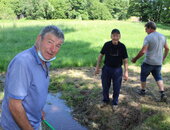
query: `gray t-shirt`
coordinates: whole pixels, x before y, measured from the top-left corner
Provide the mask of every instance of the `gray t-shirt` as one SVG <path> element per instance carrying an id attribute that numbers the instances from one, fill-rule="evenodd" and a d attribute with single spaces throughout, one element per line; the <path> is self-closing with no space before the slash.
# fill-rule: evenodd
<path id="1" fill-rule="evenodd" d="M 163 48 L 166 43 L 166 39 L 165 36 L 157 32 L 153 32 L 151 33 L 145 37 L 144 41 L 143 46 L 148 45 L 148 49 L 146 53 L 146 55 L 144 61 L 146 63 L 152 65 L 162 65 L 163 57 Z"/>

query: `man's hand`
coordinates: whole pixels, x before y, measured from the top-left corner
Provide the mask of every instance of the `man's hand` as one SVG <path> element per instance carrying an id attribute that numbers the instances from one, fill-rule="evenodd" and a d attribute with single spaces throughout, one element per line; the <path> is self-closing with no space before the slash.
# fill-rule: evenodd
<path id="1" fill-rule="evenodd" d="M 94 72 L 95 75 L 99 74 L 100 71 L 98 67 L 95 68 L 95 74 Z"/>
<path id="2" fill-rule="evenodd" d="M 148 49 L 148 45 L 144 45 L 137 55 L 135 56 L 137 57 L 132 58 L 131 61 L 132 63 L 136 63 L 136 61 L 146 53 Z"/>
<path id="3" fill-rule="evenodd" d="M 42 111 L 42 120 L 45 120 L 45 113 L 46 112 Z"/>
<path id="4" fill-rule="evenodd" d="M 132 63 L 136 63 L 137 60 L 134 58 L 132 58 L 131 61 Z"/>
<path id="5" fill-rule="evenodd" d="M 104 55 L 102 54 L 101 54 L 98 56 L 98 60 L 96 66 L 94 75 L 95 75 L 99 74 L 100 70 L 100 64 Z"/>
<path id="6" fill-rule="evenodd" d="M 125 72 L 123 76 L 124 80 L 127 81 L 128 79 L 128 72 Z"/>

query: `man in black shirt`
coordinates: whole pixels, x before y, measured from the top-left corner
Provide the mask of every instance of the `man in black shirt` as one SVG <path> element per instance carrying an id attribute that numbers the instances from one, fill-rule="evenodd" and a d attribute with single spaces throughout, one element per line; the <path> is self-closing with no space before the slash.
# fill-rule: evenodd
<path id="1" fill-rule="evenodd" d="M 99 55 L 96 67 L 95 74 L 98 74 L 99 72 L 100 64 L 102 60 L 103 56 L 105 56 L 104 65 L 102 69 L 102 76 L 101 74 L 103 93 L 103 104 L 104 106 L 109 104 L 110 101 L 109 96 L 109 91 L 111 84 L 111 80 L 113 83 L 113 93 L 112 108 L 114 109 L 118 104 L 118 99 L 120 91 L 122 79 L 122 75 L 124 78 L 124 80 L 128 80 L 128 56 L 126 48 L 124 44 L 119 41 L 120 37 L 121 37 L 120 32 L 118 29 L 113 29 L 111 33 L 111 41 L 106 42 L 100 52 L 100 55 Z M 124 64 L 124 73 L 122 69 L 122 68 L 122 64 Z"/>

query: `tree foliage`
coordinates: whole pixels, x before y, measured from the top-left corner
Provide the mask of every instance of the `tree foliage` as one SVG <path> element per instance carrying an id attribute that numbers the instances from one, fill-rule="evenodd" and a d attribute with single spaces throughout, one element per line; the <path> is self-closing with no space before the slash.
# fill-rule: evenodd
<path id="1" fill-rule="evenodd" d="M 162 9 L 160 15 L 160 19 L 159 20 L 164 23 L 170 23 L 170 1 L 168 0 L 163 0 Z"/>
<path id="2" fill-rule="evenodd" d="M 50 2 L 54 9 L 52 13 L 52 18 L 55 19 L 67 19 L 68 17 L 68 13 L 70 10 L 70 5 L 69 0 L 50 0 Z"/>
<path id="3" fill-rule="evenodd" d="M 71 10 L 69 12 L 69 18 L 74 19 L 88 19 L 87 6 L 87 0 L 69 0 L 69 1 L 71 5 Z"/>
<path id="4" fill-rule="evenodd" d="M 15 15 L 14 11 L 12 7 L 12 1 L 14 0 L 0 0 L 0 19 L 10 19 L 15 17 Z"/>
<path id="5" fill-rule="evenodd" d="M 135 16 L 139 17 L 141 21 L 145 21 L 152 20 L 156 22 L 159 22 L 170 23 L 170 0 L 0 0 L 0 19 L 9 19 L 14 18 L 21 19 L 19 18 L 34 19 L 84 19 L 82 20 L 91 19 L 91 20 L 98 19 L 103 20 L 112 19 L 116 19 L 121 20 L 129 18 L 131 16 Z"/>
<path id="6" fill-rule="evenodd" d="M 25 14 L 26 18 L 31 19 L 44 19 L 42 18 L 49 19 L 53 17 L 51 17 L 53 9 L 53 8 L 49 1 L 47 0 L 23 0 L 24 5 L 23 6 L 23 13 Z"/>
<path id="7" fill-rule="evenodd" d="M 144 21 L 152 20 L 156 22 L 159 22 L 170 23 L 170 17 L 169 19 L 170 13 L 170 1 L 168 0 L 130 0 L 130 6 L 129 4 L 128 14 L 132 16 L 136 16 L 140 17 L 141 20 Z"/>
<path id="8" fill-rule="evenodd" d="M 127 13 L 129 6 L 129 1 L 127 0 L 118 0 L 120 1 L 116 0 L 105 0 L 104 2 L 105 4 L 109 10 L 109 11 L 114 19 L 122 20 L 123 19 L 127 19 L 128 18 Z"/>
<path id="9" fill-rule="evenodd" d="M 88 0 L 88 8 L 89 18 L 93 20 L 96 19 L 104 20 L 109 19 L 113 18 L 112 17 L 108 9 L 104 4 L 94 0 Z"/>

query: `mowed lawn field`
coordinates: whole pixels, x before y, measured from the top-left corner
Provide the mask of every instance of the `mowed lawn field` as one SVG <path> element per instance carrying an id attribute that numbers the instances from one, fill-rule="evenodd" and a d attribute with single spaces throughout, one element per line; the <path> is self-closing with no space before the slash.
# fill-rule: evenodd
<path id="1" fill-rule="evenodd" d="M 116 28 L 120 30 L 121 34 L 121 41 L 126 45 L 128 52 L 129 56 L 129 60 L 136 55 L 139 50 L 142 46 L 144 37 L 147 35 L 145 31 L 144 25 L 145 23 L 138 22 L 120 21 L 114 21 L 116 20 L 108 21 L 92 21 L 70 20 L 52 20 L 48 21 L 46 20 L 32 21 L 28 21 L 25 20 L 21 21 L 0 21 L 0 71 L 5 72 L 10 61 L 16 54 L 34 45 L 37 36 L 39 32 L 44 26 L 49 25 L 55 25 L 62 29 L 65 35 L 65 42 L 62 46 L 57 58 L 52 64 L 52 69 L 57 67 L 61 68 L 66 67 L 79 67 L 88 66 L 90 67 L 95 66 L 98 55 L 103 45 L 106 41 L 110 40 L 110 34 L 112 29 Z M 157 31 L 163 34 L 167 37 L 167 41 L 170 41 L 170 27 L 164 25 L 158 24 Z M 166 61 L 165 63 L 170 63 L 170 55 Z M 143 61 L 140 59 L 136 64 L 137 66 Z"/>

